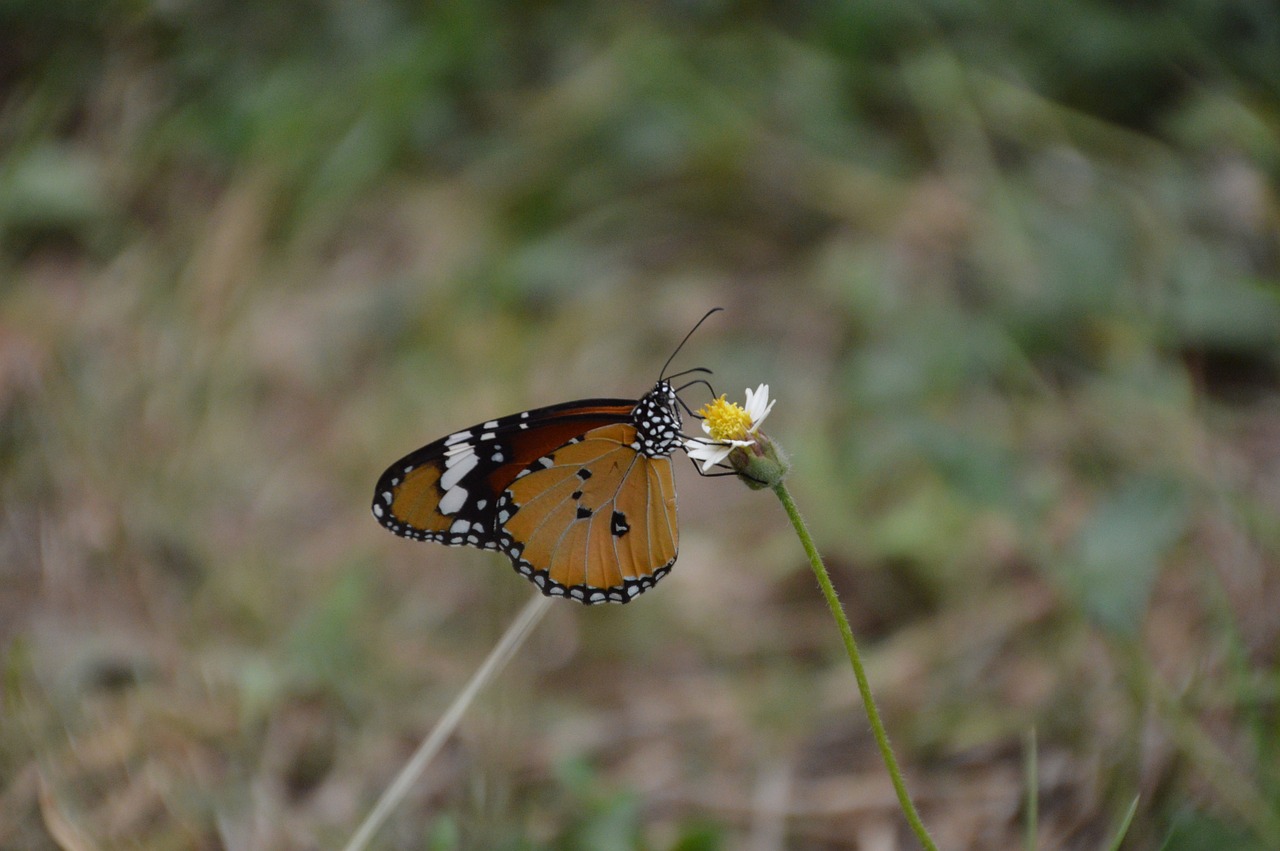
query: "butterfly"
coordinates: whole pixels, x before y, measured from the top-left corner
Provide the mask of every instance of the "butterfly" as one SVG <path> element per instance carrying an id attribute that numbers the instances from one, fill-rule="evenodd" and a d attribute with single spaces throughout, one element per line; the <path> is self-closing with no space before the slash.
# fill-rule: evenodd
<path id="1" fill-rule="evenodd" d="M 499 551 L 509 557 L 518 573 L 530 580 L 546 595 L 566 597 L 587 604 L 607 602 L 627 603 L 670 573 L 678 554 L 676 496 L 671 457 L 682 446 L 680 400 L 670 380 L 691 372 L 710 372 L 702 367 L 661 378 L 680 348 L 715 309 L 703 316 L 668 359 L 654 387 L 637 400 L 603 398 L 574 401 L 528 410 L 478 424 L 435 440 L 395 462 L 378 479 L 372 504 L 373 516 L 389 531 L 410 539 Z"/>

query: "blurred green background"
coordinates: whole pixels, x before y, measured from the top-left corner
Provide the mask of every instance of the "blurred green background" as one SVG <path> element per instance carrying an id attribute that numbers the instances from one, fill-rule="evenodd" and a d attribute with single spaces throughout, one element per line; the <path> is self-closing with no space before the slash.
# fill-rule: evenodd
<path id="1" fill-rule="evenodd" d="M 709 306 L 723 305 L 675 364 L 714 368 L 717 391 L 769 383 L 779 403 L 768 426 L 793 457 L 792 489 L 815 530 L 866 651 L 871 677 L 925 822 L 945 849 L 1021 847 L 1028 818 L 1027 761 L 1035 731 L 1038 848 L 1102 849 L 1138 795 L 1126 849 L 1278 848 L 1280 830 L 1280 9 L 1262 0 L 1106 2 L 494 3 L 3 0 L 0 24 L 0 848 L 310 848 L 339 846 L 532 591 L 498 555 L 405 542 L 379 529 L 367 510 L 375 477 L 396 457 L 448 431 L 515 410 L 581 397 L 642 395 L 679 339 Z M 726 479 L 702 480 L 680 462 L 681 558 L 670 578 L 629 607 L 557 605 L 383 832 L 376 847 L 537 849 L 910 848 L 831 622 L 777 502 Z"/>

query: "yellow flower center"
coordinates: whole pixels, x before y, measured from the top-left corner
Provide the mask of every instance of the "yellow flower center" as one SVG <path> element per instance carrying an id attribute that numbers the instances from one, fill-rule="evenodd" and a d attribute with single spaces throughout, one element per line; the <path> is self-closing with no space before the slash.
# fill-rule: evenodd
<path id="1" fill-rule="evenodd" d="M 739 440 L 747 440 L 751 420 L 746 410 L 735 403 L 726 402 L 724 394 L 717 399 L 704 405 L 698 413 L 704 418 L 710 437 L 716 441 Z"/>

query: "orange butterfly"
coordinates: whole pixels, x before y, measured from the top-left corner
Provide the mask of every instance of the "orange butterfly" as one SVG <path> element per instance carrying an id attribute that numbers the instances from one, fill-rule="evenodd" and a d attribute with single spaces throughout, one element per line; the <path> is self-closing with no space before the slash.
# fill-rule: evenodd
<path id="1" fill-rule="evenodd" d="M 661 378 L 640 400 L 588 399 L 534 409 L 491 420 L 448 435 L 409 454 L 386 469 L 377 484 L 371 510 L 380 523 L 395 534 L 411 539 L 500 551 L 546 595 L 568 597 L 587 604 L 630 601 L 669 573 L 678 553 L 676 498 L 670 454 L 682 446 L 680 401 L 669 379 Z M 667 361 L 667 366 L 696 329 L 716 308 L 703 317 Z"/>

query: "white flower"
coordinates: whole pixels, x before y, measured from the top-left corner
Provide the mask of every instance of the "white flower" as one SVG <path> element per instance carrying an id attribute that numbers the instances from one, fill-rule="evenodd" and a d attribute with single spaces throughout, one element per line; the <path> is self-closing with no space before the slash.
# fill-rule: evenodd
<path id="1" fill-rule="evenodd" d="M 771 410 L 776 400 L 770 401 L 768 385 L 762 384 L 753 392 L 750 388 L 745 390 L 745 407 L 726 401 L 724 395 L 704 405 L 699 413 L 702 418 L 702 428 L 709 438 L 690 438 L 685 440 L 685 449 L 690 458 L 702 462 L 702 471 L 706 472 L 713 466 L 724 461 L 735 448 L 750 446 L 756 442 L 757 430 Z"/>

